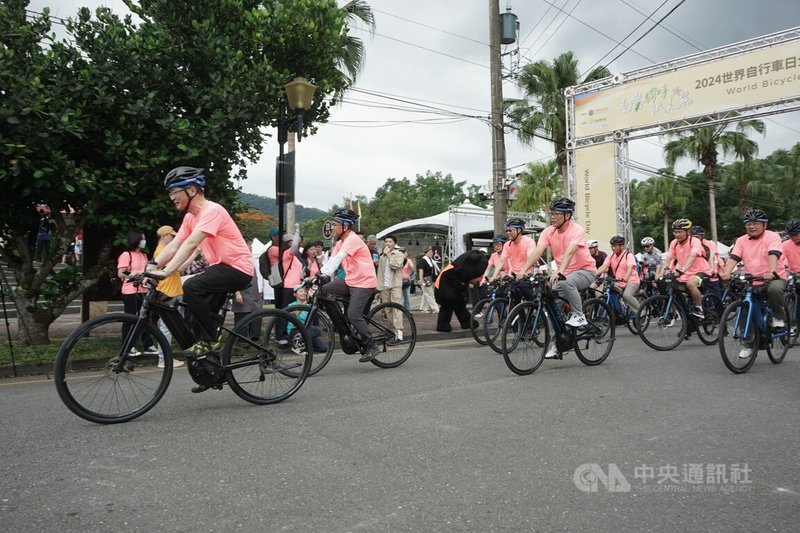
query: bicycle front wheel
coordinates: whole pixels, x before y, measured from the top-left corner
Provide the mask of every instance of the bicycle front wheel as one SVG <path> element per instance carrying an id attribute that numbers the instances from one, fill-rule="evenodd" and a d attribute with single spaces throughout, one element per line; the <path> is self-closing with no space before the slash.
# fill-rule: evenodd
<path id="1" fill-rule="evenodd" d="M 481 345 L 486 345 L 488 341 L 486 339 L 482 326 L 484 317 L 489 304 L 494 300 L 491 298 L 486 298 L 480 300 L 473 305 L 470 315 L 470 331 L 474 339 Z"/>
<path id="2" fill-rule="evenodd" d="M 313 376 L 328 364 L 335 348 L 335 331 L 329 317 L 319 309 L 312 311 L 310 305 L 294 305 L 284 310 L 298 317 L 304 312 L 306 313 L 304 323 L 306 328 L 311 336 L 313 350 L 312 363 L 308 375 Z M 306 348 L 302 333 L 294 329 L 288 329 L 291 350 L 297 355 L 305 354 Z M 285 370 L 284 372 L 296 374 L 295 370 Z M 270 326 L 267 331 L 274 330 Z"/>
<path id="3" fill-rule="evenodd" d="M 615 319 L 610 307 L 600 299 L 590 299 L 583 303 L 583 311 L 589 324 L 577 331 L 574 341 L 574 346 L 577 357 L 584 365 L 591 366 L 600 364 L 609 356 L 615 341 Z"/>
<path id="4" fill-rule="evenodd" d="M 70 334 L 59 349 L 54 366 L 54 381 L 60 398 L 69 409 L 81 418 L 97 423 L 109 424 L 129 421 L 146 413 L 162 398 L 171 380 L 173 368 L 171 350 L 163 334 L 147 320 L 140 323 L 137 315 L 117 313 L 95 318 L 83 324 Z M 156 364 L 157 360 L 154 355 L 131 355 L 144 349 L 141 339 L 144 332 L 151 336 L 154 343 L 163 351 L 165 364 L 160 369 Z M 129 339 L 122 339 L 123 326 L 129 326 Z"/>
<path id="5" fill-rule="evenodd" d="M 373 307 L 366 316 L 367 324 L 374 342 L 381 348 L 381 353 L 371 360 L 373 364 L 381 368 L 393 368 L 401 365 L 410 357 L 416 344 L 417 334 L 415 321 L 412 315 L 404 306 L 394 302 L 386 302 Z"/>
<path id="6" fill-rule="evenodd" d="M 800 318 L 800 306 L 798 308 L 797 295 L 794 291 L 785 296 L 785 309 L 787 310 L 786 319 L 787 326 L 789 330 L 789 342 L 790 346 L 796 346 L 798 343 L 798 318 Z"/>
<path id="7" fill-rule="evenodd" d="M 487 305 L 483 320 L 483 331 L 488 345 L 497 353 L 502 354 L 501 342 L 498 338 L 502 329 L 506 318 L 510 310 L 509 307 L 510 304 L 508 298 L 497 298 Z"/>
<path id="8" fill-rule="evenodd" d="M 791 324 L 789 318 L 791 310 L 784 305 L 784 311 L 785 323 L 783 328 L 771 328 L 770 341 L 767 345 L 766 350 L 768 357 L 772 363 L 777 364 L 781 363 L 785 357 L 791 344 Z"/>
<path id="9" fill-rule="evenodd" d="M 719 345 L 720 353 L 725 366 L 732 372 L 736 374 L 747 372 L 754 363 L 759 345 L 760 333 L 754 316 L 749 316 L 750 303 L 742 301 L 731 303 L 724 311 L 720 322 Z"/>
<path id="10" fill-rule="evenodd" d="M 719 322 L 723 309 L 721 299 L 715 294 L 709 293 L 702 296 L 702 304 L 704 315 L 703 319 L 693 318 L 696 322 L 696 328 L 698 336 L 702 343 L 708 345 L 712 345 L 718 343 L 719 333 Z"/>
<path id="11" fill-rule="evenodd" d="M 550 333 L 549 324 L 540 302 L 534 301 L 532 302 L 522 302 L 511 310 L 503 326 L 500 336 L 502 353 L 505 363 L 512 372 L 519 375 L 528 375 L 534 372 L 542 364 L 547 346 L 550 340 Z"/>
<path id="12" fill-rule="evenodd" d="M 262 309 L 250 313 L 237 324 L 232 335 L 228 335 L 222 351 L 222 362 L 227 372 L 226 379 L 232 390 L 243 400 L 260 405 L 278 403 L 285 400 L 298 391 L 305 381 L 313 362 L 313 352 L 304 347 L 312 346 L 312 339 L 307 329 L 297 317 L 285 311 L 272 309 Z M 273 329 L 276 320 L 285 320 L 300 337 L 298 344 L 305 351 L 293 350 L 291 344 L 284 346 L 279 345 L 273 335 L 268 335 L 268 330 Z M 247 334 L 254 323 L 261 333 L 259 339 L 251 339 Z"/>
<path id="13" fill-rule="evenodd" d="M 650 347 L 659 351 L 669 351 L 679 346 L 686 336 L 688 325 L 686 315 L 677 303 L 665 295 L 657 295 L 644 300 L 636 316 L 636 323 L 640 333 L 640 338 Z"/>

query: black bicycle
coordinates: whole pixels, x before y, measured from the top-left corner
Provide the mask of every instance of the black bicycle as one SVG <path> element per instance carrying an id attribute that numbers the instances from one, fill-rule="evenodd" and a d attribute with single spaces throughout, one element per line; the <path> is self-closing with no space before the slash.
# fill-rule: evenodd
<path id="1" fill-rule="evenodd" d="M 309 376 L 320 372 L 329 362 L 337 346 L 346 354 L 366 354 L 369 348 L 347 319 L 348 298 L 325 299 L 321 296 L 320 289 L 329 280 L 325 275 L 307 279 L 303 284 L 308 291 L 308 304 L 290 306 L 284 309 L 303 323 L 310 334 L 312 350 L 305 350 L 309 345 L 304 337 L 289 331 L 289 339 L 292 350 L 300 353 L 313 352 L 313 359 L 309 371 Z M 417 335 L 416 324 L 412 314 L 401 304 L 393 302 L 383 302 L 372 307 L 374 297 L 367 302 L 363 315 L 371 334 L 373 341 L 381 348 L 381 353 L 369 362 L 383 369 L 401 366 L 411 355 L 416 345 Z M 277 320 L 273 320 L 267 328 L 267 336 L 274 336 L 277 331 Z M 399 316 L 400 328 L 394 321 L 394 316 Z"/>
<path id="2" fill-rule="evenodd" d="M 109 424 L 129 421 L 147 413 L 163 396 L 171 380 L 173 369 L 172 348 L 155 324 L 156 317 L 163 320 L 181 348 L 186 349 L 195 343 L 195 338 L 173 301 L 160 301 L 155 288 L 144 282 L 146 278 L 161 279 L 154 272 L 128 276 L 135 286 L 148 286 L 139 314 L 114 313 L 89 320 L 70 334 L 59 349 L 54 368 L 55 383 L 60 398 L 69 409 L 80 417 L 93 422 Z M 255 404 L 273 404 L 285 400 L 298 391 L 306 379 L 313 356 L 309 351 L 296 353 L 279 347 L 266 334 L 254 340 L 244 333 L 250 331 L 250 324 L 262 324 L 277 318 L 289 321 L 310 344 L 310 337 L 302 322 L 292 315 L 281 310 L 263 309 L 249 314 L 232 329 L 223 325 L 229 308 L 226 304 L 219 312 L 220 340 L 219 347 L 199 356 L 187 358 L 187 368 L 193 380 L 200 385 L 220 389 L 226 384 L 242 399 Z M 142 355 L 136 349 L 146 331 L 162 351 L 164 364 L 157 366 L 155 357 Z"/>
<path id="3" fill-rule="evenodd" d="M 699 318 L 693 315 L 685 284 L 679 283 L 672 272 L 667 271 L 659 282 L 660 294 L 647 299 L 641 304 L 636 316 L 636 325 L 641 339 L 650 347 L 659 351 L 668 351 L 674 349 L 695 332 L 703 344 L 712 345 L 717 342 L 719 335 L 719 322 L 722 311 L 722 304 L 719 296 L 712 293 L 702 294 L 703 317 Z"/>
<path id="4" fill-rule="evenodd" d="M 509 312 L 500 335 L 503 357 L 509 369 L 519 375 L 527 375 L 533 373 L 542 364 L 546 352 L 551 342 L 555 342 L 559 359 L 563 359 L 563 354 L 573 349 L 581 362 L 589 366 L 599 365 L 606 359 L 613 347 L 615 339 L 615 325 L 611 308 L 599 298 L 590 299 L 583 303 L 583 310 L 588 325 L 576 328 L 567 325 L 561 308 L 568 303 L 550 287 L 547 274 L 537 274 L 529 278 L 533 291 L 533 299 L 518 304 Z"/>

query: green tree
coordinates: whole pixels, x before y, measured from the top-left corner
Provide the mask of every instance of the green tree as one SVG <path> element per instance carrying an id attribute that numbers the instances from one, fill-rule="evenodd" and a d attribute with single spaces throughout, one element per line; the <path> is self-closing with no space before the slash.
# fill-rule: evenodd
<path id="1" fill-rule="evenodd" d="M 680 214 L 687 204 L 691 195 L 689 188 L 669 176 L 657 176 L 649 179 L 634 189 L 636 194 L 634 198 L 635 211 L 645 216 L 661 222 L 663 230 L 663 239 L 664 251 L 668 250 L 670 239 L 670 219 Z"/>
<path id="2" fill-rule="evenodd" d="M 729 155 L 749 161 L 758 153 L 758 145 L 747 136 L 748 132 L 764 133 L 765 129 L 764 122 L 757 120 L 747 120 L 736 123 L 735 131 L 728 130 L 729 124 L 710 125 L 687 131 L 670 134 L 675 139 L 664 145 L 665 160 L 671 171 L 679 159 L 689 158 L 695 161 L 703 167 L 703 172 L 708 188 L 710 227 L 712 240 L 717 241 L 718 237 L 717 230 L 716 203 L 715 185 L 719 169 L 718 156 L 720 149 L 724 155 Z"/>
<path id="3" fill-rule="evenodd" d="M 569 87 L 608 77 L 610 73 L 606 67 L 599 66 L 591 70 L 583 79 L 579 79 L 578 61 L 572 52 L 568 51 L 561 54 L 551 62 L 540 60 L 523 66 L 517 83 L 526 95 L 521 99 L 506 99 L 504 104 L 509 124 L 516 129 L 517 136 L 522 143 L 530 145 L 536 136 L 544 134 L 552 140 L 555 157 L 563 183 L 563 189 L 567 190 L 566 145 L 566 108 L 563 90 Z"/>
<path id="4" fill-rule="evenodd" d="M 543 163 L 539 162 L 529 163 L 524 171 L 520 174 L 517 200 L 513 202 L 511 207 L 515 210 L 536 213 L 548 211 L 550 201 L 562 193 L 562 181 L 556 161 L 551 160 Z"/>
<path id="5" fill-rule="evenodd" d="M 327 120 L 329 108 L 349 83 L 338 69 L 338 53 L 347 43 L 346 15 L 333 0 L 277 0 L 273 2 L 210 0 L 206 2 L 143 0 L 126 4 L 141 20 L 138 26 L 102 7 L 93 14 L 84 7 L 67 24 L 68 41 L 55 41 L 47 15 L 26 19 L 27 0 L 9 0 L 0 4 L 0 85 L 4 104 L 0 108 L 0 150 L 4 163 L 0 169 L 4 190 L 0 213 L 0 254 L 13 270 L 19 284 L 15 296 L 22 320 L 28 324 L 32 343 L 47 342 L 48 328 L 68 303 L 96 281 L 100 269 L 82 273 L 73 268 L 65 275 L 51 276 L 60 253 L 59 244 L 69 241 L 76 226 L 87 229 L 87 257 L 94 255 L 101 266 L 107 264 L 114 237 L 134 228 L 153 228 L 176 217 L 160 186 L 164 170 L 183 163 L 206 168 L 211 198 L 233 207 L 232 169 L 257 159 L 266 139 L 263 130 L 275 121 L 281 87 L 295 76 L 303 75 L 318 86 L 313 109 L 307 112 L 305 122 L 313 133 L 315 122 Z M 36 223 L 35 203 L 45 203 L 52 211 L 56 231 L 52 254 L 34 266 L 30 234 Z"/>
<path id="6" fill-rule="evenodd" d="M 345 75 L 350 84 L 355 83 L 357 75 L 363 66 L 365 59 L 365 48 L 363 42 L 360 38 L 347 34 L 345 45 L 342 47 L 338 62 L 340 69 Z M 375 28 L 374 16 L 370 6 L 362 0 L 349 0 L 341 9 L 346 15 L 346 23 L 349 28 L 356 24 L 363 24 L 372 35 Z"/>

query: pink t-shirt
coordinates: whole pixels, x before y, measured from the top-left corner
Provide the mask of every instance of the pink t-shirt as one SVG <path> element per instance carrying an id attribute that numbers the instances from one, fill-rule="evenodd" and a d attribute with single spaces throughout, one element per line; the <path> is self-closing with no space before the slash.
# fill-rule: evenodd
<path id="1" fill-rule="evenodd" d="M 722 260 L 719 255 L 718 248 L 717 244 L 713 240 L 703 239 L 701 241 L 701 246 L 708 247 L 709 251 L 709 257 L 705 258 L 709 261 L 710 268 L 712 273 L 716 273 L 721 272 L 724 266 L 724 262 Z M 711 264 L 711 257 L 713 256 L 717 258 L 714 264 Z"/>
<path id="2" fill-rule="evenodd" d="M 535 249 L 536 245 L 534 239 L 525 235 L 521 235 L 516 241 L 508 241 L 504 244 L 501 256 L 505 259 L 503 271 L 518 273 L 522 268 L 527 260 L 528 255 L 531 250 Z"/>
<path id="3" fill-rule="evenodd" d="M 295 254 L 292 254 L 290 248 L 283 251 L 283 262 L 282 266 L 284 273 L 284 288 L 293 288 L 301 284 L 303 267 L 302 262 L 297 258 Z"/>
<path id="4" fill-rule="evenodd" d="M 783 263 L 790 271 L 795 273 L 800 272 L 800 244 L 796 244 L 790 239 L 788 239 L 781 244 Z"/>
<path id="5" fill-rule="evenodd" d="M 342 262 L 342 266 L 346 274 L 345 280 L 348 287 L 365 288 L 377 288 L 377 277 L 372 259 L 372 255 L 366 244 L 357 234 L 350 232 L 348 236 L 342 240 L 338 240 L 332 252 L 331 257 L 335 256 L 341 251 L 346 254 Z"/>
<path id="6" fill-rule="evenodd" d="M 185 241 L 195 229 L 200 229 L 206 236 L 199 246 L 210 266 L 223 263 L 251 276 L 255 273 L 251 253 L 238 228 L 226 210 L 219 204 L 206 200 L 198 216 L 188 212 L 185 216 L 177 235 L 178 240 Z"/>
<path id="7" fill-rule="evenodd" d="M 621 288 L 626 287 L 629 283 L 640 284 L 640 279 L 636 267 L 635 257 L 629 251 L 625 250 L 619 255 L 613 253 L 608 255 L 602 265 L 609 267 L 615 278 L 623 281 L 617 281 L 617 286 Z M 625 280 L 622 277 L 630 264 L 631 270 L 629 277 Z"/>
<path id="8" fill-rule="evenodd" d="M 410 276 L 412 271 L 411 262 L 409 259 L 405 259 L 404 262 L 402 270 L 402 275 L 404 282 L 410 280 Z"/>
<path id="9" fill-rule="evenodd" d="M 118 271 L 122 269 L 132 273 L 137 273 L 144 272 L 147 265 L 147 256 L 142 252 L 137 250 L 132 252 L 123 251 L 118 258 L 117 267 Z M 123 283 L 121 290 L 121 294 L 130 294 L 143 293 L 147 292 L 147 288 L 141 286 L 136 288 L 132 282 L 126 281 L 122 277 Z"/>
<path id="10" fill-rule="evenodd" d="M 781 238 L 778 233 L 766 229 L 763 234 L 757 239 L 751 239 L 748 235 L 744 235 L 738 238 L 730 252 L 731 256 L 738 257 L 743 262 L 746 272 L 755 276 L 761 276 L 772 271 L 769 266 L 769 252 L 781 252 L 782 248 Z M 778 261 L 776 271 L 782 279 L 786 279 L 786 273 L 782 262 Z"/>
<path id="11" fill-rule="evenodd" d="M 488 263 L 488 267 L 493 267 L 490 271 L 493 275 L 502 252 L 493 252 L 490 257 Z M 509 266 L 508 261 L 504 265 L 502 271 L 504 275 L 509 275 Z"/>
<path id="12" fill-rule="evenodd" d="M 711 275 L 710 265 L 705 257 L 705 251 L 702 246 L 700 239 L 690 235 L 683 243 L 679 243 L 677 239 L 673 239 L 670 244 L 669 253 L 670 258 L 667 264 L 669 267 L 673 260 L 677 259 L 677 266 L 684 268 L 692 251 L 697 254 L 694 260 L 690 266 L 677 280 L 681 282 L 685 282 L 692 277 L 701 273 Z"/>
<path id="13" fill-rule="evenodd" d="M 592 272 L 596 272 L 596 261 L 591 255 L 586 245 L 587 239 L 586 233 L 583 227 L 571 220 L 567 225 L 566 229 L 562 232 L 552 225 L 543 230 L 539 240 L 539 245 L 549 246 L 556 262 L 560 269 L 565 252 L 570 244 L 577 244 L 578 248 L 572 257 L 570 263 L 563 272 L 567 274 L 577 270 L 588 270 Z"/>

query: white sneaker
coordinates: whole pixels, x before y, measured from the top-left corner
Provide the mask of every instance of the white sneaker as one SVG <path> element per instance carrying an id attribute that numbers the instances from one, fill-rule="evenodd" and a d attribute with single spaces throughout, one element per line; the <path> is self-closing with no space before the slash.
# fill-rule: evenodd
<path id="1" fill-rule="evenodd" d="M 573 327 L 579 327 L 586 326 L 588 323 L 584 315 L 573 314 L 566 322 L 567 325 Z"/>
<path id="2" fill-rule="evenodd" d="M 150 345 L 152 346 L 145 347 L 145 348 L 142 353 L 145 355 L 157 355 L 158 353 L 158 349 L 154 346 Z"/>
<path id="3" fill-rule="evenodd" d="M 403 341 L 403 334 L 402 330 L 397 330 L 396 333 L 396 337 L 395 337 L 397 341 Z"/>
<path id="4" fill-rule="evenodd" d="M 176 359 L 173 359 L 173 368 L 176 368 L 184 366 L 184 362 L 181 361 Z M 165 368 L 165 364 L 164 360 L 159 360 L 157 367 L 160 368 Z"/>
<path id="5" fill-rule="evenodd" d="M 753 353 L 753 349 L 751 348 L 743 348 L 739 353 L 738 357 L 742 359 L 747 359 L 751 357 Z"/>
<path id="6" fill-rule="evenodd" d="M 556 346 L 555 343 L 551 343 L 544 357 L 546 359 L 557 359 L 558 357 L 558 351 Z"/>
<path id="7" fill-rule="evenodd" d="M 772 321 L 772 328 L 777 329 L 781 329 L 785 328 L 785 321 L 780 319 L 774 318 L 773 316 Z"/>
<path id="8" fill-rule="evenodd" d="M 478 313 L 473 317 L 476 318 L 482 318 L 484 316 L 482 312 Z"/>
<path id="9" fill-rule="evenodd" d="M 132 347 L 128 353 L 128 356 L 133 357 L 137 357 L 143 354 L 134 347 L 133 348 Z"/>

